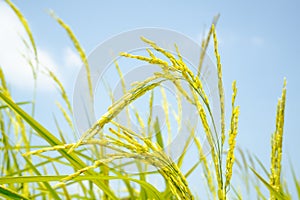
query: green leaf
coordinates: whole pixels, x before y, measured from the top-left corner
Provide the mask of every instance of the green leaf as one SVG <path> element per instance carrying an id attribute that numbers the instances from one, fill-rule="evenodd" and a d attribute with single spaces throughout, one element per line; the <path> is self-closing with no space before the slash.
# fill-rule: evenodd
<path id="1" fill-rule="evenodd" d="M 48 192 L 50 192 L 52 198 L 60 200 L 60 198 L 57 193 L 51 186 L 48 182 L 43 182 L 44 186 L 46 187 Z M 31 161 L 24 156 L 23 157 L 27 163 L 34 172 L 36 174 L 40 176 L 41 175 L 37 168 L 31 163 Z"/>
<path id="2" fill-rule="evenodd" d="M 51 146 L 62 145 L 64 144 L 59 140 L 45 128 L 38 122 L 28 114 L 14 102 L 10 98 L 9 94 L 2 90 L 0 90 L 0 98 L 14 111 L 21 116 L 23 120 L 24 120 L 36 131 L 38 135 L 48 142 Z M 66 150 L 62 149 L 57 151 L 62 154 L 73 166 L 74 168 L 78 170 L 83 168 L 86 167 L 85 163 L 78 157 L 76 156 L 74 152 L 68 154 Z M 96 180 L 94 183 L 106 194 L 111 198 L 115 200 L 117 200 L 118 199 L 110 189 L 107 185 L 100 181 Z M 89 175 L 97 176 L 98 174 L 90 170 L 89 170 L 85 172 L 88 176 Z"/>
<path id="3" fill-rule="evenodd" d="M 145 188 L 149 196 L 153 198 L 158 200 L 160 199 L 164 199 L 161 193 L 153 186 L 145 181 L 143 181 L 136 179 L 120 175 L 116 176 L 103 176 L 97 175 L 99 176 L 79 176 L 73 179 L 74 181 L 91 180 L 117 180 L 121 179 L 122 180 L 126 180 L 138 183 L 140 185 Z M 64 178 L 68 176 L 64 175 L 60 175 L 58 176 L 32 176 L 12 177 L 1 177 L 0 180 L 0 184 L 2 184 L 7 183 L 5 184 L 14 183 L 21 183 L 38 182 L 42 182 L 59 181 Z"/>
<path id="4" fill-rule="evenodd" d="M 284 195 L 281 193 L 277 191 L 262 177 L 252 168 L 250 166 L 250 168 L 252 171 L 259 179 L 269 190 L 272 194 L 276 196 L 276 198 L 281 199 L 286 199 Z"/>
<path id="5" fill-rule="evenodd" d="M 12 190 L 5 187 L 1 185 L 0 186 L 0 196 L 1 196 L 7 199 L 22 200 L 29 200 L 29 198 L 19 194 Z"/>

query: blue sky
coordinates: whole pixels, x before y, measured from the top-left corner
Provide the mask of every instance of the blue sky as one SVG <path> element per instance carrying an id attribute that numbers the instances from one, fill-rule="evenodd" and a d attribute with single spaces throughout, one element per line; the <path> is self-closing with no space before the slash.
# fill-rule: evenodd
<path id="1" fill-rule="evenodd" d="M 299 1 L 251 1 L 243 2 L 239 1 L 221 2 L 199 1 L 139 1 L 135 0 L 125 1 L 51 1 L 15 0 L 14 2 L 20 9 L 29 22 L 38 47 L 46 64 L 51 65 L 67 86 L 70 93 L 77 73 L 80 67 L 80 63 L 70 41 L 60 26 L 47 13 L 50 8 L 71 27 L 87 53 L 91 52 L 97 45 L 113 35 L 135 28 L 146 27 L 155 27 L 168 28 L 182 33 L 199 42 L 204 32 L 206 33 L 214 15 L 221 14 L 217 27 L 217 32 L 220 42 L 219 47 L 224 75 L 224 83 L 226 91 L 227 109 L 230 109 L 231 81 L 237 80 L 238 93 L 237 102 L 241 107 L 239 134 L 237 140 L 238 145 L 257 155 L 267 164 L 269 163 L 270 145 L 270 137 L 275 127 L 276 104 L 281 92 L 284 77 L 287 77 L 287 95 L 284 146 L 284 166 L 288 169 L 288 160 L 290 156 L 299 177 L 300 175 L 299 144 L 300 138 L 299 123 L 300 103 L 299 80 L 300 70 L 299 62 L 300 48 L 300 24 Z M 8 67 L 3 65 L 23 64 L 13 59 L 7 59 L 9 53 L 13 54 L 14 49 L 7 51 L 8 45 L 13 44 L 18 47 L 18 42 L 4 34 L 9 26 L 14 23 L 18 26 L 15 18 L 3 14 L 7 6 L 0 0 L 0 35 L 0 53 L 5 56 L 0 57 L 0 64 L 7 72 L 12 86 L 16 91 L 16 98 L 23 98 L 31 84 L 17 83 L 21 78 L 14 79 L 15 72 L 21 68 Z M 41 78 L 41 100 L 46 95 L 53 92 L 47 81 Z M 37 114 L 45 124 L 51 128 L 52 123 L 48 124 L 49 118 L 44 116 L 45 110 Z M 211 46 L 207 53 L 214 60 L 213 50 Z M 45 103 L 53 104 L 53 99 L 47 99 Z M 2 20 L 11 20 L 7 24 Z M 45 109 L 44 103 L 40 108 Z M 22 33 L 21 29 L 15 29 Z"/>

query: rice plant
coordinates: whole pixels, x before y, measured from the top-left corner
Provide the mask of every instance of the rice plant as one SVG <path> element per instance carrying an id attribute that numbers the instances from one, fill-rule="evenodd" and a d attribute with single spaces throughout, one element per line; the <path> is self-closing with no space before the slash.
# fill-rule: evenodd
<path id="1" fill-rule="evenodd" d="M 54 117 L 57 128 L 57 133 L 50 132 L 34 118 L 35 104 L 35 93 L 32 100 L 24 102 L 15 102 L 5 79 L 5 75 L 0 67 L 0 77 L 1 81 L 0 92 L 0 125 L 1 129 L 0 148 L 1 153 L 0 162 L 1 175 L 0 180 L 0 196 L 7 199 L 188 199 L 238 199 L 247 198 L 246 194 L 241 193 L 236 189 L 235 182 L 231 180 L 236 166 L 244 175 L 245 187 L 251 187 L 255 189 L 258 199 L 292 199 L 282 177 L 282 156 L 286 91 L 286 79 L 283 87 L 281 96 L 278 102 L 276 120 L 276 128 L 271 138 L 271 169 L 267 170 L 260 160 L 253 156 L 246 157 L 246 153 L 239 149 L 240 156 L 237 160 L 236 138 L 238 134 L 238 127 L 240 108 L 235 103 L 237 96 L 237 84 L 234 80 L 232 84 L 231 113 L 230 119 L 225 119 L 224 91 L 221 60 L 218 48 L 218 41 L 216 31 L 217 16 L 214 20 L 207 35 L 202 44 L 203 50 L 199 58 L 198 72 L 193 71 L 185 62 L 180 52 L 180 47 L 175 45 L 177 52 L 175 56 L 150 39 L 141 36 L 141 40 L 150 47 L 146 51 L 148 56 L 124 52 L 120 52 L 120 57 L 139 60 L 160 68 L 153 75 L 142 81 L 134 83 L 128 90 L 123 79 L 122 67 L 115 63 L 121 81 L 124 95 L 116 101 L 111 94 L 112 105 L 107 110 L 81 137 L 77 142 L 71 143 L 65 138 L 59 121 Z M 169 82 L 174 85 L 178 96 L 182 97 L 194 107 L 209 145 L 210 153 L 205 155 L 202 140 L 196 136 L 194 128 L 190 127 L 189 137 L 178 160 L 173 160 L 165 150 L 172 134 L 165 140 L 158 120 L 151 115 L 153 107 L 154 89 L 160 89 L 163 99 L 162 105 L 165 116 L 170 116 L 171 112 L 167 105 L 170 100 L 161 86 L 164 82 Z M 218 77 L 218 90 L 221 112 L 219 121 L 215 121 L 209 96 L 200 77 L 205 52 L 210 41 L 214 46 Z M 133 102 L 149 93 L 149 117 L 145 120 L 137 110 L 135 114 L 141 131 L 138 132 L 118 122 L 118 116 L 121 111 L 126 111 L 128 118 L 130 110 L 134 110 Z M 54 72 L 45 67 L 43 69 L 53 81 L 59 91 L 61 98 L 57 103 L 57 107 L 69 127 L 69 132 L 75 136 L 75 131 L 72 116 L 73 110 L 67 93 L 63 85 Z M 89 94 L 93 96 L 91 80 L 91 74 L 87 57 L 71 28 L 52 12 L 50 14 L 66 32 L 78 53 L 84 65 L 87 75 L 86 80 L 89 87 Z M 26 19 L 15 5 L 11 1 L 6 0 L 21 22 L 30 40 L 28 51 L 34 52 L 34 61 L 28 60 L 34 74 L 40 69 L 38 53 L 34 39 Z M 195 172 L 199 167 L 203 173 L 202 181 L 207 188 L 208 194 L 196 193 L 191 190 L 188 177 Z M 194 145 L 198 152 L 197 162 L 184 172 L 182 167 L 189 145 Z M 151 176 L 159 176 L 164 181 L 161 187 L 157 187 L 149 181 Z M 126 172 L 125 168 L 132 164 L 137 166 L 139 173 L 131 174 Z M 300 199 L 300 185 L 293 168 L 293 174 L 294 182 Z M 178 101 L 177 125 L 181 125 L 180 110 L 182 102 Z M 21 106 L 28 103 L 32 109 L 31 113 L 26 112 Z M 265 175 L 259 174 L 255 163 L 265 170 Z M 151 165 L 157 171 L 149 172 L 144 170 Z M 167 130 L 171 133 L 173 128 L 167 119 Z M 36 139 L 46 145 L 35 145 L 32 138 Z M 265 187 L 269 192 L 269 196 L 261 191 L 260 187 Z M 225 120 L 229 121 L 228 133 L 226 133 Z M 109 149 L 111 153 L 105 154 L 105 149 Z M 126 159 L 131 162 L 117 162 Z M 116 187 L 117 183 L 121 183 L 122 187 Z M 218 133 L 217 122 L 221 127 Z"/>

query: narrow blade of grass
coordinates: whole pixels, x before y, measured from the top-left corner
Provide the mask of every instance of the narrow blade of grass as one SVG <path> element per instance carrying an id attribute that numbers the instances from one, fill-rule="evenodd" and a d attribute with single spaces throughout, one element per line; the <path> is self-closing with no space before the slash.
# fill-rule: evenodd
<path id="1" fill-rule="evenodd" d="M 52 198 L 59 200 L 60 200 L 60 198 L 56 192 L 51 186 L 48 182 L 43 182 L 44 186 L 46 187 L 48 192 L 50 193 Z M 24 157 L 22 158 L 24 158 L 26 162 L 34 172 L 36 174 L 39 176 L 41 176 L 41 174 L 38 170 L 31 162 L 28 158 Z"/>
<path id="2" fill-rule="evenodd" d="M 28 114 L 21 108 L 11 100 L 9 96 L 2 90 L 0 92 L 0 97 L 10 108 L 21 116 L 41 137 L 48 142 L 51 146 L 62 145 L 62 142 L 60 141 L 45 128 Z M 75 169 L 79 170 L 85 167 L 85 164 L 73 153 L 69 153 L 69 154 L 63 149 L 59 150 L 59 152 L 73 165 Z M 100 181 L 96 181 L 95 184 L 105 193 L 113 199 L 117 200 L 117 198 L 111 190 L 104 183 Z M 95 174 L 97 173 L 91 171 L 87 171 L 86 174 L 91 175 L 97 176 L 99 174 Z"/>
<path id="3" fill-rule="evenodd" d="M 126 180 L 138 183 L 139 184 L 147 190 L 148 195 L 154 199 L 164 199 L 161 193 L 153 186 L 145 181 L 143 181 L 136 179 L 120 175 L 116 176 L 93 176 L 87 175 L 89 176 L 79 176 L 73 179 L 74 181 L 91 180 L 118 180 Z M 61 175 L 57 176 L 33 176 L 13 177 L 1 177 L 0 180 L 0 184 L 9 183 L 19 183 L 40 182 L 46 182 L 59 181 L 64 178 L 68 176 L 66 175 Z"/>
<path id="4" fill-rule="evenodd" d="M 33 103 L 30 101 L 25 101 L 23 102 L 16 102 L 17 105 L 23 105 L 29 104 Z M 6 105 L 2 105 L 1 107 L 0 105 L 0 109 L 4 109 L 9 107 Z"/>
<path id="5" fill-rule="evenodd" d="M 29 198 L 19 194 L 14 191 L 7 188 L 1 185 L 0 186 L 0 196 L 1 196 L 7 199 L 22 200 L 29 200 Z"/>
<path id="6" fill-rule="evenodd" d="M 285 199 L 286 199 L 284 195 L 279 192 L 276 191 L 262 176 L 260 176 L 258 172 L 257 172 L 252 168 L 250 168 L 251 170 L 257 177 L 270 191 L 275 197 L 276 195 L 276 198 L 284 200 Z"/>

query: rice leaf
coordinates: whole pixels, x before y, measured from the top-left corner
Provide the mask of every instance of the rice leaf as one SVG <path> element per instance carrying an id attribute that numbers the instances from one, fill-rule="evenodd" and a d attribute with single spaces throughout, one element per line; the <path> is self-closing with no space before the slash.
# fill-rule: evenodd
<path id="1" fill-rule="evenodd" d="M 9 96 L 2 90 L 0 90 L 0 97 L 3 101 L 7 103 L 8 106 L 22 117 L 22 119 L 26 121 L 42 138 L 48 142 L 51 146 L 62 145 L 61 141 L 60 141 L 45 128 L 28 114 L 21 108 L 11 100 Z M 59 152 L 77 169 L 81 169 L 85 167 L 85 164 L 73 153 L 68 153 L 63 149 L 59 150 Z M 104 183 L 97 181 L 95 184 L 113 199 L 117 200 L 116 196 L 114 194 Z M 97 175 L 96 173 L 91 171 L 87 171 L 86 174 L 91 175 Z"/>
<path id="2" fill-rule="evenodd" d="M 285 199 L 286 199 L 284 195 L 281 193 L 275 190 L 272 186 L 272 185 L 269 184 L 268 181 L 266 181 L 263 177 L 259 175 L 259 173 L 254 170 L 254 169 L 250 167 L 251 170 L 259 179 L 270 191 L 271 194 L 275 196 L 276 196 L 276 198 L 284 200 Z"/>
<path id="3" fill-rule="evenodd" d="M 136 179 L 120 175 L 116 176 L 91 176 L 87 175 L 85 176 L 79 176 L 73 179 L 74 181 L 91 180 L 126 180 L 138 183 L 139 184 L 143 187 L 145 188 L 149 195 L 155 199 L 164 199 L 159 191 L 153 186 L 145 181 L 143 181 Z M 46 182 L 59 181 L 62 179 L 67 177 L 67 175 L 60 175 L 58 176 L 33 176 L 13 177 L 0 177 L 0 184 L 9 183 L 22 183 L 37 182 L 37 180 L 40 182 Z"/>
<path id="4" fill-rule="evenodd" d="M 7 199 L 22 200 L 29 200 L 29 198 L 20 194 L 19 194 L 16 192 L 12 190 L 1 185 L 0 186 L 0 196 L 1 196 Z"/>
<path id="5" fill-rule="evenodd" d="M 51 186 L 48 182 L 43 182 L 44 186 L 48 189 L 47 190 L 51 195 L 51 197 L 55 199 L 60 200 L 60 198 L 57 193 Z M 30 167 L 36 175 L 40 176 L 41 174 L 38 170 L 31 162 L 28 158 L 24 157 L 22 158 L 24 158 L 26 162 Z"/>

